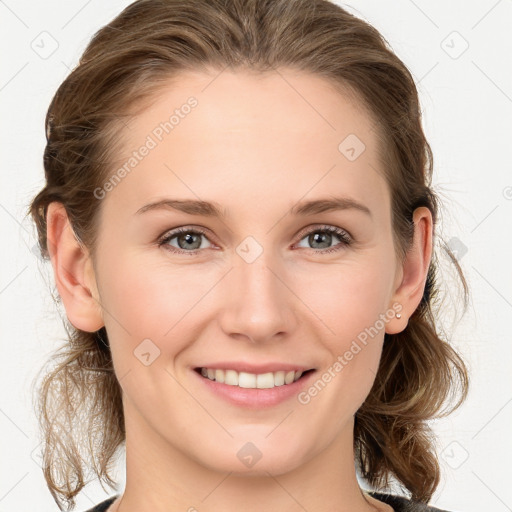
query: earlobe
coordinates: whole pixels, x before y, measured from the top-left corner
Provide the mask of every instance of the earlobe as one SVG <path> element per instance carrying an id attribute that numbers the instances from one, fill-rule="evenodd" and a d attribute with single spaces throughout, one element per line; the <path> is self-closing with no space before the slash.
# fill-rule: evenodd
<path id="1" fill-rule="evenodd" d="M 48 206 L 47 219 L 47 242 L 57 288 L 65 308 L 68 319 L 75 328 L 88 332 L 94 332 L 104 326 L 103 318 L 95 281 L 94 272 L 89 254 L 78 241 L 69 222 L 66 210 L 62 204 L 57 202 L 53 202 Z"/>
<path id="2" fill-rule="evenodd" d="M 400 270 L 401 276 L 400 282 L 392 297 L 391 304 L 396 303 L 401 304 L 400 316 L 396 315 L 386 326 L 386 334 L 395 334 L 404 330 L 407 326 L 408 320 L 414 312 L 422 299 L 432 255 L 433 221 L 431 211 L 425 207 L 419 207 L 413 212 L 414 234 L 414 240 L 403 262 Z"/>

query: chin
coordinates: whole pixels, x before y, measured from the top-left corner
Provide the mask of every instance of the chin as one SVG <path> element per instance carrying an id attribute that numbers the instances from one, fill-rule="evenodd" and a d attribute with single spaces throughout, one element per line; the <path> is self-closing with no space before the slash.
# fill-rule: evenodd
<path id="1" fill-rule="evenodd" d="M 260 476 L 268 477 L 269 473 L 275 476 L 292 471 L 305 461 L 304 445 L 280 444 L 274 443 L 269 439 L 253 436 L 252 441 L 247 438 L 240 440 L 235 437 L 226 443 L 219 443 L 211 447 L 211 451 L 204 453 L 209 448 L 204 445 L 202 453 L 197 454 L 197 459 L 202 465 L 219 472 L 230 472 L 239 476 Z"/>

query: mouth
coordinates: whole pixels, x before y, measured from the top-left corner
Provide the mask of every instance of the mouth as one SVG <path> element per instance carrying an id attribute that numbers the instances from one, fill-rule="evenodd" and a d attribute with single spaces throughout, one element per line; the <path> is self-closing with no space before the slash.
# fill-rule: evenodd
<path id="1" fill-rule="evenodd" d="M 239 372 L 232 369 L 197 367 L 193 370 L 204 379 L 228 386 L 238 388 L 263 390 L 275 388 L 292 386 L 297 382 L 306 379 L 316 369 L 309 369 L 304 371 L 298 370 L 280 370 L 273 372 L 259 373 Z"/>

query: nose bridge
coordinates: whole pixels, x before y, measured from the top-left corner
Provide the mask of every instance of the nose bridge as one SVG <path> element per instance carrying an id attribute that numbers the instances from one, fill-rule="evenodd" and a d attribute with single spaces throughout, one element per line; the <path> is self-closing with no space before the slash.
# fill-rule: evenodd
<path id="1" fill-rule="evenodd" d="M 264 250 L 261 244 L 251 237 L 247 237 L 236 249 L 233 268 L 227 280 L 225 293 L 227 298 L 222 319 L 222 327 L 227 334 L 240 334 L 248 337 L 255 341 L 267 339 L 281 332 L 288 332 L 293 327 L 293 318 L 291 304 L 293 296 L 285 284 L 286 278 L 283 268 L 273 256 L 273 251 L 268 248 Z"/>

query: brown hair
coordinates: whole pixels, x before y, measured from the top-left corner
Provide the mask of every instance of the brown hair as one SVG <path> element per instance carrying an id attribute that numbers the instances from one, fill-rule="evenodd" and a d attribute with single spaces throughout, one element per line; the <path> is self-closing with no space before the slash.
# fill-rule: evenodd
<path id="1" fill-rule="evenodd" d="M 410 72 L 375 28 L 333 3 L 323 0 L 137 0 L 93 36 L 79 63 L 57 90 L 46 115 L 47 143 L 44 154 L 46 184 L 33 200 L 29 209 L 37 228 L 41 254 L 47 259 L 46 217 L 48 205 L 54 201 L 63 203 L 78 241 L 94 253 L 100 204 L 93 191 L 107 180 L 115 160 L 119 129 L 124 116 L 134 115 L 181 71 L 232 68 L 262 72 L 287 67 L 318 75 L 346 92 L 353 93 L 377 125 L 382 165 L 391 191 L 393 227 L 397 251 L 404 257 L 411 243 L 413 231 L 412 214 L 419 205 L 430 208 L 436 226 L 438 214 L 437 199 L 431 188 L 432 153 L 422 129 L 418 93 Z M 427 420 L 451 413 L 468 395 L 468 378 L 466 365 L 454 349 L 437 333 L 433 310 L 437 292 L 436 274 L 437 256 L 434 252 L 422 300 L 403 332 L 385 337 L 380 366 L 373 387 L 355 417 L 354 447 L 361 476 L 377 487 L 388 486 L 392 476 L 418 501 L 429 502 L 440 480 L 439 469 Z M 65 501 L 74 508 L 76 496 L 88 481 L 84 470 L 92 467 L 97 477 L 113 486 L 109 466 L 125 435 L 120 387 L 113 370 L 105 327 L 91 334 L 68 326 L 69 341 L 50 359 L 57 365 L 46 374 L 39 392 L 39 417 L 43 436 L 43 470 L 49 488 L 60 509 Z M 468 289 L 457 261 L 445 245 L 461 279 L 467 304 Z M 452 397 L 452 407 L 441 413 L 441 406 Z"/>

